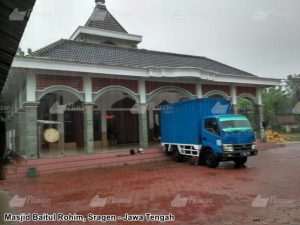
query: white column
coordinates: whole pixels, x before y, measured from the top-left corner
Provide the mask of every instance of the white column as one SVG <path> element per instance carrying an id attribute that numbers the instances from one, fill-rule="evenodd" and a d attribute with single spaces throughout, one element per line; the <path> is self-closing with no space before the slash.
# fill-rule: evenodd
<path id="1" fill-rule="evenodd" d="M 257 99 L 257 103 L 258 105 L 262 105 L 262 99 L 261 88 L 259 87 L 257 87 L 256 90 Z"/>
<path id="2" fill-rule="evenodd" d="M 19 92 L 18 99 L 19 104 L 19 108 L 22 109 L 23 107 L 22 93 L 22 88 Z"/>
<path id="3" fill-rule="evenodd" d="M 32 73 L 34 72 L 29 72 L 26 77 L 26 102 L 36 102 L 36 74 Z"/>
<path id="4" fill-rule="evenodd" d="M 140 79 L 139 82 L 139 90 L 140 102 L 140 106 L 139 108 L 141 109 L 138 115 L 139 115 L 139 143 L 141 147 L 146 148 L 147 148 L 149 144 L 148 141 L 148 129 L 147 116 L 148 112 L 147 109 L 146 90 L 146 86 L 145 81 L 144 79 Z"/>
<path id="5" fill-rule="evenodd" d="M 59 140 L 59 150 L 60 148 L 62 152 L 60 153 L 64 154 L 65 150 L 65 139 L 64 124 L 64 113 L 62 114 L 57 114 L 57 121 L 61 123 L 61 125 L 59 125 L 61 136 L 61 138 Z"/>
<path id="6" fill-rule="evenodd" d="M 237 104 L 237 96 L 236 85 L 231 85 L 230 92 L 232 104 L 233 110 L 233 112 L 237 114 L 238 113 Z"/>
<path id="7" fill-rule="evenodd" d="M 13 109 L 11 113 L 12 113 L 11 122 L 11 131 L 12 149 L 13 151 L 17 151 L 16 145 L 17 141 L 16 139 L 17 139 L 16 131 L 17 121 L 17 112 L 18 104 L 16 96 L 16 95 L 14 92 L 13 99 Z"/>
<path id="8" fill-rule="evenodd" d="M 28 73 L 26 73 L 26 97 L 24 105 L 25 113 L 24 135 L 26 145 L 25 146 L 24 145 L 27 158 L 28 159 L 34 159 L 38 158 L 38 141 L 37 132 L 38 134 L 37 125 L 37 121 L 38 117 L 37 113 L 38 103 L 36 100 L 36 74 L 32 71 L 28 71 Z"/>
<path id="9" fill-rule="evenodd" d="M 199 99 L 203 97 L 202 85 L 200 81 L 199 80 L 196 84 L 196 95 L 198 99 L 199 97 Z"/>
<path id="10" fill-rule="evenodd" d="M 10 135 L 10 127 L 9 118 L 7 118 L 5 124 L 6 138 L 6 148 L 10 148 L 10 142 L 11 144 Z"/>
<path id="11" fill-rule="evenodd" d="M 85 96 L 85 101 L 84 120 L 84 133 L 85 151 L 88 153 L 93 153 L 94 151 L 94 133 L 93 108 L 92 89 L 92 85 L 91 76 L 89 75 L 85 75 L 83 79 L 84 90 Z"/>
<path id="12" fill-rule="evenodd" d="M 9 117 L 7 114 L 7 117 L 5 121 L 6 138 L 6 147 L 9 149 L 11 149 L 12 145 L 11 147 L 12 144 L 11 139 L 11 118 L 10 114 Z"/>
<path id="13" fill-rule="evenodd" d="M 25 114 L 24 135 L 26 145 L 24 146 L 25 148 L 27 159 L 34 159 L 38 158 L 38 139 L 37 135 L 38 131 L 37 126 L 37 116 L 38 102 L 28 102 L 24 103 Z"/>
<path id="14" fill-rule="evenodd" d="M 139 82 L 139 90 L 140 100 L 140 104 L 145 104 L 146 102 L 146 86 L 145 81 L 144 79 L 140 79 Z"/>
<path id="15" fill-rule="evenodd" d="M 17 113 L 17 112 L 19 108 L 19 103 L 18 94 L 14 95 L 14 101 L 13 99 L 14 103 L 14 109 L 13 113 Z"/>
<path id="16" fill-rule="evenodd" d="M 89 154 L 94 152 L 94 136 L 93 113 L 93 109 L 94 105 L 91 103 L 85 103 L 84 118 L 84 141 L 85 151 Z"/>
<path id="17" fill-rule="evenodd" d="M 93 102 L 92 95 L 92 80 L 90 75 L 86 75 L 85 77 L 84 75 L 84 81 L 83 79 L 84 84 L 85 100 L 86 103 L 91 103 Z"/>
<path id="18" fill-rule="evenodd" d="M 263 110 L 262 99 L 261 89 L 262 88 L 258 87 L 256 89 L 257 100 L 258 112 L 258 119 L 259 135 L 258 133 L 259 138 L 263 139 L 264 137 L 264 129 L 262 125 L 262 124 L 264 120 Z"/>
<path id="19" fill-rule="evenodd" d="M 237 103 L 237 96 L 236 85 L 231 85 L 230 93 L 231 93 L 232 104 L 236 105 Z"/>

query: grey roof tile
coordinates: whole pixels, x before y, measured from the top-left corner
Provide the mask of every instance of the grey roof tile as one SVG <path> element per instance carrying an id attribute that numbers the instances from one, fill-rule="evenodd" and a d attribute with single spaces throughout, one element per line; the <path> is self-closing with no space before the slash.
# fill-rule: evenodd
<path id="1" fill-rule="evenodd" d="M 92 14 L 89 19 L 85 25 L 86 26 L 88 27 L 102 29 L 107 30 L 124 33 L 128 33 L 127 32 L 121 25 L 113 16 L 107 9 L 105 5 L 101 5 L 97 4 Z"/>
<path id="2" fill-rule="evenodd" d="M 184 67 L 192 67 L 223 74 L 251 76 L 256 76 L 249 73 L 204 57 L 185 55 L 140 49 L 128 48 L 114 46 L 89 43 L 62 39 L 39 50 L 34 53 L 34 57 L 44 57 L 55 60 L 67 61 L 85 63 L 104 65 L 123 66 L 143 68 L 156 67 L 171 67 L 175 68 Z"/>

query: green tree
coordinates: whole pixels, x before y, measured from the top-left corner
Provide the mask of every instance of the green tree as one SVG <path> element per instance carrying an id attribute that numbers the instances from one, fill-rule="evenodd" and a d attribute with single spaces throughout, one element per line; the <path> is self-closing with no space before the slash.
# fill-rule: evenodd
<path id="1" fill-rule="evenodd" d="M 248 99 L 246 98 L 241 98 L 237 104 L 238 108 L 238 113 L 246 116 L 254 127 L 255 123 L 256 125 L 255 116 L 255 109 L 252 102 Z"/>
<path id="2" fill-rule="evenodd" d="M 300 102 L 300 74 L 296 75 L 289 75 L 286 80 L 285 82 L 286 86 L 286 88 L 291 97 L 292 101 L 292 106 L 290 107 L 294 108 L 296 105 L 296 104 Z M 299 125 L 300 123 L 300 115 L 297 115 L 296 118 L 298 122 Z"/>
<path id="3" fill-rule="evenodd" d="M 16 55 L 19 56 L 25 56 L 25 52 L 22 50 L 23 49 L 19 47 L 17 50 L 17 51 Z M 33 56 L 33 52 L 31 48 L 29 48 L 28 47 L 26 56 Z"/>
<path id="4" fill-rule="evenodd" d="M 19 47 L 17 50 L 17 51 L 16 55 L 19 56 L 25 56 L 24 50 L 23 52 L 22 49 Z"/>
<path id="5" fill-rule="evenodd" d="M 28 54 L 28 56 L 33 56 L 33 52 L 31 48 L 28 48 L 27 52 Z"/>
<path id="6" fill-rule="evenodd" d="M 282 114 L 290 113 L 291 111 L 292 100 L 291 96 L 284 86 L 277 86 L 279 87 L 274 87 L 265 89 L 262 94 L 262 99 L 264 107 L 264 117 L 265 119 L 273 129 L 276 129 L 281 128 L 280 127 L 277 121 L 277 115 Z"/>
<path id="7" fill-rule="evenodd" d="M 292 99 L 293 102 L 291 103 L 295 104 L 300 101 L 300 74 L 296 75 L 289 75 L 285 81 L 285 85 L 287 92 L 291 95 Z"/>

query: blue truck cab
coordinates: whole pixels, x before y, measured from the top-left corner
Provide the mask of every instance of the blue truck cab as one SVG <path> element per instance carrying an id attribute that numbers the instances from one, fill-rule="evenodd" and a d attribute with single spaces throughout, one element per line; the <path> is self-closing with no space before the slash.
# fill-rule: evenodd
<path id="1" fill-rule="evenodd" d="M 163 149 L 168 155 L 172 154 L 175 161 L 179 162 L 183 161 L 184 156 L 195 156 L 199 158 L 198 163 L 213 168 L 217 167 L 220 161 L 234 161 L 237 166 L 241 166 L 247 161 L 247 157 L 257 155 L 255 139 L 255 134 L 248 119 L 242 115 L 233 114 L 232 111 L 231 101 L 224 99 L 210 99 L 196 99 L 165 105 L 161 109 L 161 137 Z"/>

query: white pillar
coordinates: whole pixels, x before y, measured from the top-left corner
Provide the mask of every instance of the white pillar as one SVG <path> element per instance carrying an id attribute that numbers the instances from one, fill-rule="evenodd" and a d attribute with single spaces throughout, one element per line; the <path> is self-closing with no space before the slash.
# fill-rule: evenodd
<path id="1" fill-rule="evenodd" d="M 38 117 L 37 112 L 39 102 L 36 101 L 36 75 L 33 71 L 29 71 L 26 75 L 26 84 L 25 88 L 26 92 L 26 96 L 25 101 L 23 105 L 25 110 L 25 129 L 24 127 L 25 135 L 25 141 L 26 145 L 25 148 L 27 159 L 34 159 L 38 158 L 38 150 L 37 121 Z"/>
<path id="2" fill-rule="evenodd" d="M 83 79 L 84 84 L 85 100 L 86 103 L 91 103 L 93 102 L 92 95 L 92 84 L 91 77 L 90 75 L 86 75 L 85 77 L 84 75 L 84 81 Z"/>
<path id="3" fill-rule="evenodd" d="M 199 80 L 196 84 L 196 95 L 198 99 L 199 97 L 199 99 L 203 97 L 202 85 L 200 81 Z"/>
<path id="4" fill-rule="evenodd" d="M 231 85 L 230 92 L 233 109 L 233 111 L 236 115 L 238 113 L 237 102 L 237 96 L 236 85 Z"/>
<path id="5" fill-rule="evenodd" d="M 10 129 L 9 118 L 6 118 L 5 125 L 6 139 L 6 148 L 10 148 Z"/>
<path id="6" fill-rule="evenodd" d="M 257 100 L 258 110 L 258 119 L 259 135 L 258 135 L 262 140 L 264 137 L 264 129 L 262 125 L 262 124 L 264 120 L 263 109 L 262 98 L 261 89 L 262 88 L 258 87 L 256 89 Z"/>
<path id="7" fill-rule="evenodd" d="M 139 83 L 140 108 L 141 109 L 138 115 L 139 115 L 139 143 L 141 147 L 146 148 L 147 148 L 149 144 L 148 141 L 148 130 L 147 115 L 148 113 L 147 108 L 146 91 L 146 87 L 145 80 L 140 78 Z"/>
<path id="8" fill-rule="evenodd" d="M 25 148 L 27 159 L 34 159 L 38 158 L 38 139 L 37 135 L 38 131 L 37 126 L 37 116 L 38 102 L 26 102 L 25 104 L 24 102 L 25 116 L 24 133 L 25 137 L 25 141 L 26 145 L 24 146 Z"/>
<path id="9" fill-rule="evenodd" d="M 140 100 L 140 104 L 145 104 L 146 102 L 146 86 L 145 81 L 144 79 L 140 79 L 139 82 L 139 90 Z"/>
<path id="10" fill-rule="evenodd" d="M 262 99 L 261 88 L 259 87 L 257 87 L 256 90 L 257 99 L 257 103 L 258 105 L 262 105 Z"/>
<path id="11" fill-rule="evenodd" d="M 66 153 L 65 152 L 65 148 L 64 144 L 65 145 L 64 124 L 64 113 L 62 114 L 57 114 L 57 121 L 62 123 L 58 126 L 60 128 L 61 138 L 59 140 L 59 149 L 60 149 L 62 154 Z"/>
<path id="12" fill-rule="evenodd" d="M 23 107 L 23 101 L 22 96 L 23 92 L 22 94 L 23 90 L 21 89 L 19 92 L 18 98 L 19 108 L 20 109 L 24 108 Z"/>
<path id="13" fill-rule="evenodd" d="M 14 95 L 14 101 L 13 99 L 14 103 L 14 111 L 13 112 L 14 114 L 17 113 L 17 112 L 19 108 L 18 94 L 16 95 Z"/>
<path id="14" fill-rule="evenodd" d="M 237 102 L 237 96 L 236 85 L 231 85 L 230 93 L 231 93 L 232 104 L 235 104 L 236 106 Z"/>
<path id="15" fill-rule="evenodd" d="M 85 105 L 84 114 L 84 145 L 86 153 L 90 154 L 94 152 L 94 137 L 93 114 L 93 109 L 94 105 L 90 103 L 86 103 Z"/>
<path id="16" fill-rule="evenodd" d="M 10 114 L 6 120 L 5 124 L 6 130 L 6 146 L 8 149 L 12 149 L 12 145 L 11 134 L 11 117 Z"/>
<path id="17" fill-rule="evenodd" d="M 84 90 L 85 96 L 85 101 L 84 120 L 84 135 L 85 149 L 87 153 L 93 153 L 94 151 L 94 130 L 93 111 L 93 106 L 92 89 L 92 85 L 91 76 L 89 75 L 85 75 L 83 79 Z"/>
<path id="18" fill-rule="evenodd" d="M 26 77 L 26 102 L 36 102 L 36 76 L 33 72 L 29 72 Z"/>

